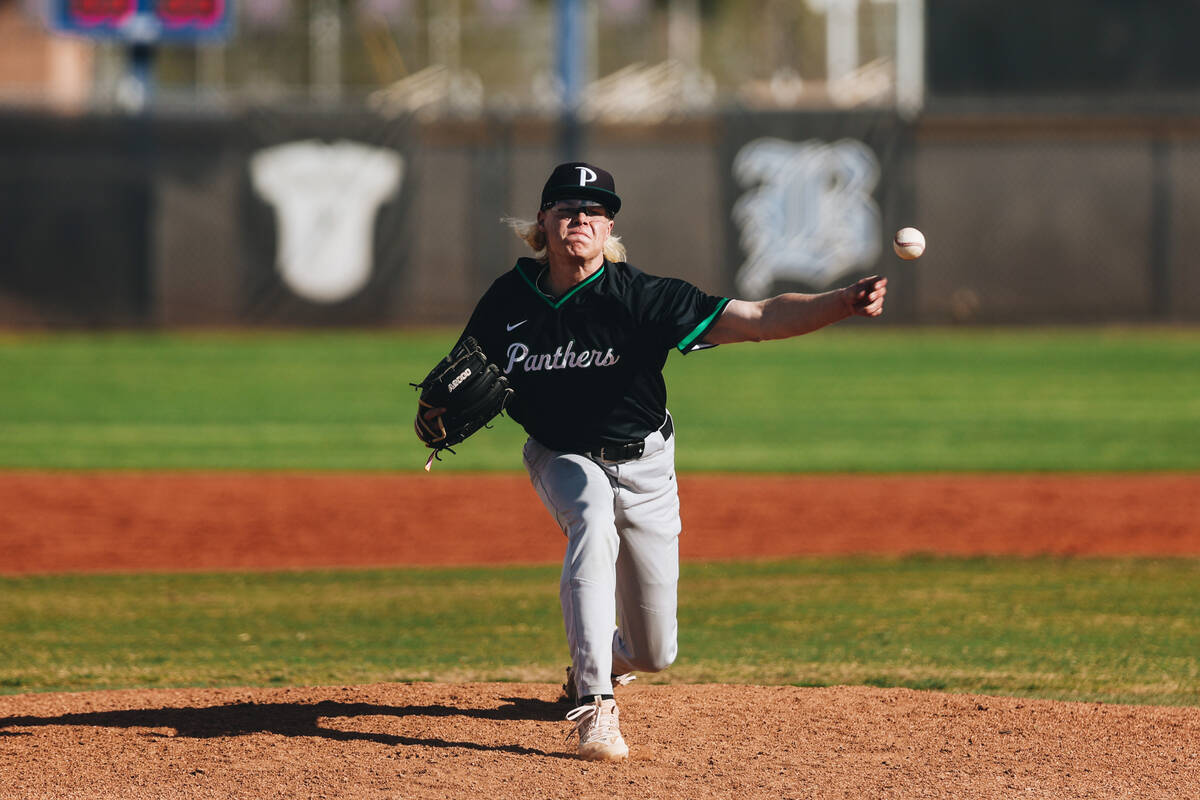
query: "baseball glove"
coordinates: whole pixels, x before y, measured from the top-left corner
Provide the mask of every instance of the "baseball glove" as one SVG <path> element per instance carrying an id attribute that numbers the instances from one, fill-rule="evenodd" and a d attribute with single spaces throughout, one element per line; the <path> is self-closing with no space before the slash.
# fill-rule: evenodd
<path id="1" fill-rule="evenodd" d="M 417 435 L 426 446 L 434 450 L 426 464 L 428 471 L 434 458 L 441 459 L 441 452 L 452 448 L 485 426 L 502 411 L 513 392 L 506 377 L 501 374 L 497 365 L 490 363 L 474 337 L 464 337 L 453 349 L 419 384 L 410 384 L 420 390 L 419 406 L 414 425 Z"/>

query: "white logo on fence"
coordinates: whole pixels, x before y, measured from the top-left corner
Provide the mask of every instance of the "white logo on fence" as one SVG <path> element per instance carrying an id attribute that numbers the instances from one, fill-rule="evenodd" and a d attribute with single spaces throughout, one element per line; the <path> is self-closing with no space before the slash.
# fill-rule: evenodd
<path id="1" fill-rule="evenodd" d="M 879 179 L 880 168 L 874 153 L 860 141 L 846 139 L 831 143 L 812 140 L 798 143 L 772 138 L 760 138 L 743 146 L 733 161 L 733 175 L 741 186 L 749 189 L 735 204 L 732 216 L 741 229 L 740 241 L 748 257 L 736 276 L 739 291 L 751 300 L 766 297 L 776 279 L 793 279 L 821 288 L 853 268 L 872 265 L 880 254 L 880 212 L 871 195 Z"/>
<path id="2" fill-rule="evenodd" d="M 598 176 L 594 171 L 589 168 L 580 166 L 576 168 L 580 171 L 580 186 L 584 186 L 589 183 L 597 180 Z"/>
<path id="3" fill-rule="evenodd" d="M 278 231 L 277 266 L 285 283 L 299 296 L 318 303 L 335 303 L 354 295 L 366 285 L 372 272 L 372 252 L 374 221 L 380 204 L 399 190 L 403 174 L 403 158 L 393 151 L 346 141 L 328 144 L 317 141 L 300 141 L 274 147 L 258 152 L 251 159 L 250 168 L 254 189 L 275 208 Z"/>

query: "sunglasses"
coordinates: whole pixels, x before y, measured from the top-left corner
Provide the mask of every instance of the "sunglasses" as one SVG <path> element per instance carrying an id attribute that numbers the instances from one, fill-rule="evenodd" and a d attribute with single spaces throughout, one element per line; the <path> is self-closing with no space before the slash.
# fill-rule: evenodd
<path id="1" fill-rule="evenodd" d="M 543 207 L 543 211 L 550 211 L 562 217 L 571 217 L 581 213 L 588 219 L 608 218 L 612 215 L 606 207 L 598 203 L 573 199 L 568 199 L 549 203 Z"/>

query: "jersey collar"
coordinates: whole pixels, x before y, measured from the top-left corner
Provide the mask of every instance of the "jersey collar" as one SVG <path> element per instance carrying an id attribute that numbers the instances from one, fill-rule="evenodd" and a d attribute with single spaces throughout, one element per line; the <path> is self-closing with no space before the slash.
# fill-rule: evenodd
<path id="1" fill-rule="evenodd" d="M 600 268 L 557 299 L 553 299 L 546 295 L 537 287 L 536 283 L 539 273 L 545 265 L 532 259 L 519 259 L 515 269 L 532 291 L 552 308 L 557 309 L 582 289 L 599 279 L 604 273 L 608 265 L 606 258 Z M 532 275 L 528 273 L 532 270 Z"/>

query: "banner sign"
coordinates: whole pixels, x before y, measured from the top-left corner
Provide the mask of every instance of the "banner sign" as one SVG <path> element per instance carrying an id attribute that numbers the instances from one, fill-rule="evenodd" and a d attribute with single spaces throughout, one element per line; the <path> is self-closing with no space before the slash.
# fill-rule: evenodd
<path id="1" fill-rule="evenodd" d="M 734 271 L 731 281 L 739 298 L 761 299 L 784 290 L 819 291 L 881 270 L 890 251 L 890 236 L 910 202 L 904 197 L 908 128 L 899 118 L 887 113 L 745 113 L 726 116 L 722 139 L 722 164 L 729 229 L 728 261 Z"/>
<path id="2" fill-rule="evenodd" d="M 241 318 L 244 322 L 292 325 L 321 324 L 379 324 L 390 321 L 413 241 L 405 206 L 412 196 L 410 162 L 414 148 L 408 121 L 385 121 L 373 115 L 342 113 L 336 115 L 261 109 L 247 117 L 244 135 L 249 148 L 240 225 L 245 254 Z"/>
<path id="3" fill-rule="evenodd" d="M 232 32 L 233 11 L 230 0 L 55 0 L 52 25 L 57 32 L 97 39 L 115 40 L 133 43 L 220 41 L 229 38 Z"/>

